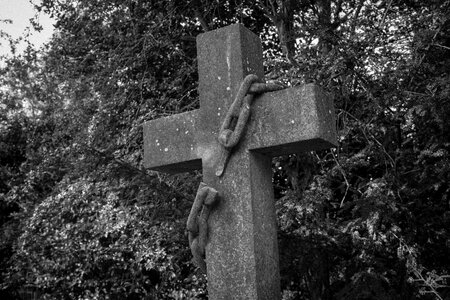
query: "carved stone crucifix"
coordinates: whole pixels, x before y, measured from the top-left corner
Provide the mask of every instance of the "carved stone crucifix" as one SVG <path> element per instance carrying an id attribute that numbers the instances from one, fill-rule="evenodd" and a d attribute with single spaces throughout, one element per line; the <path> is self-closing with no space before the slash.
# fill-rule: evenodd
<path id="1" fill-rule="evenodd" d="M 199 35 L 197 43 L 199 78 L 200 109 L 150 121 L 144 125 L 144 163 L 147 168 L 172 173 L 202 169 L 204 182 L 219 192 L 220 200 L 209 217 L 209 240 L 206 250 L 208 289 L 209 299 L 263 299 L 272 300 L 280 298 L 280 284 L 277 229 L 272 180 L 271 157 L 276 156 L 328 148 L 335 146 L 336 138 L 333 103 L 318 86 L 311 84 L 264 94 L 254 99 L 250 119 L 246 127 L 244 135 L 232 153 L 224 174 L 218 178 L 215 173 L 222 148 L 217 139 L 221 124 L 245 76 L 249 74 L 254 74 L 263 79 L 262 49 L 259 37 L 241 25 L 235 24 Z"/>

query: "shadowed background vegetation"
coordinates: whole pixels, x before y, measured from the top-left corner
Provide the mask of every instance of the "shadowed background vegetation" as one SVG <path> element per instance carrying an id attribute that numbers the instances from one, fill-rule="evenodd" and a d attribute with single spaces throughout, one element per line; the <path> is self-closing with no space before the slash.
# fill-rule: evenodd
<path id="1" fill-rule="evenodd" d="M 54 37 L 42 49 L 28 47 L 25 52 L 2 58 L 0 71 L 0 299 L 207 299 L 206 278 L 192 265 L 185 229 L 186 218 L 202 174 L 194 173 L 171 176 L 145 170 L 142 166 L 142 125 L 145 121 L 198 108 L 196 52 L 195 38 L 199 33 L 240 22 L 262 38 L 264 51 L 266 79 L 280 81 L 290 86 L 313 82 L 318 83 L 333 96 L 336 107 L 339 145 L 337 149 L 279 157 L 273 160 L 274 184 L 279 230 L 283 299 L 449 299 L 450 249 L 450 159 L 450 1 L 382 0 L 269 0 L 247 1 L 178 0 L 174 1 L 132 0 L 46 0 L 36 3 L 36 9 L 53 17 L 56 21 Z M 1 33 L 2 44 L 15 43 Z"/>

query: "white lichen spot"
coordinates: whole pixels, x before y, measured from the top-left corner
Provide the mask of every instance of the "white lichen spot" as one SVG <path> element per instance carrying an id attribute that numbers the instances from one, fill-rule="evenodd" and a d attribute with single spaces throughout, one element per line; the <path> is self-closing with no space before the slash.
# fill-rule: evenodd
<path id="1" fill-rule="evenodd" d="M 167 146 L 164 150 L 166 153 L 168 150 Z"/>
<path id="2" fill-rule="evenodd" d="M 179 128 L 176 128 L 177 133 L 179 130 Z"/>
<path id="3" fill-rule="evenodd" d="M 221 78 L 222 77 L 218 76 L 218 80 L 221 80 Z"/>
<path id="4" fill-rule="evenodd" d="M 291 124 L 295 124 L 295 121 L 293 120 L 291 120 Z"/>
<path id="5" fill-rule="evenodd" d="M 220 112 L 218 112 L 217 115 L 220 116 Z"/>
<path id="6" fill-rule="evenodd" d="M 232 89 L 229 87 L 227 87 L 226 90 L 229 91 Z"/>
<path id="7" fill-rule="evenodd" d="M 333 111 L 329 110 L 329 114 L 332 114 L 332 112 Z"/>
<path id="8" fill-rule="evenodd" d="M 188 134 L 190 132 L 187 130 L 186 129 L 185 134 Z"/>

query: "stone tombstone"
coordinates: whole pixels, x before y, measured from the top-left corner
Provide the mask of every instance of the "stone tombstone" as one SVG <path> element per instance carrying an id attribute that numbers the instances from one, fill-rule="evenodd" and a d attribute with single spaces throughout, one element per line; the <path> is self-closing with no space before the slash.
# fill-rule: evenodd
<path id="1" fill-rule="evenodd" d="M 235 24 L 197 36 L 197 48 L 199 79 L 200 109 L 150 121 L 144 125 L 144 163 L 146 168 L 172 173 L 201 169 L 205 183 L 219 192 L 220 201 L 211 213 L 208 222 L 209 237 L 206 249 L 207 274 L 209 299 L 280 299 L 280 285 L 277 228 L 272 180 L 271 157 L 335 147 L 336 135 L 333 103 L 317 85 L 310 84 L 263 94 L 255 98 L 251 107 L 251 115 L 242 138 L 231 154 L 224 174 L 220 177 L 215 174 L 222 147 L 218 141 L 219 128 L 245 76 L 251 73 L 263 78 L 262 50 L 260 38 L 240 24 Z"/>

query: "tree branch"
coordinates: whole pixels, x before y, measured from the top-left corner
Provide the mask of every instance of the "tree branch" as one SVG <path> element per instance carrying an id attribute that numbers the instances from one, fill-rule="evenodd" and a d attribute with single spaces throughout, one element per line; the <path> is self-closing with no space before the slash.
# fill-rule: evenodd
<path id="1" fill-rule="evenodd" d="M 205 32 L 210 30 L 210 28 L 197 7 L 196 9 L 195 7 L 194 12 L 195 16 L 200 23 L 202 28 Z"/>
<path id="2" fill-rule="evenodd" d="M 361 11 L 364 1 L 365 0 L 360 0 L 357 7 L 353 18 L 352 23 L 350 30 L 350 34 L 353 38 L 355 31 L 357 20 Z"/>
<path id="3" fill-rule="evenodd" d="M 272 10 L 264 3 L 260 0 L 255 3 L 260 7 L 266 16 L 270 19 L 277 29 L 278 34 L 281 46 L 283 53 L 291 64 L 296 67 L 300 67 L 294 57 L 295 49 L 295 39 L 293 39 L 293 13 L 291 3 L 292 0 L 285 0 L 285 2 L 279 3 L 279 10 L 277 13 L 273 0 L 269 0 Z"/>
<path id="4" fill-rule="evenodd" d="M 391 7 L 393 0 L 390 0 L 383 15 L 383 17 L 379 26 L 380 29 L 383 29 L 385 21 L 387 14 Z"/>
<path id="5" fill-rule="evenodd" d="M 275 11 L 273 14 L 267 6 L 260 1 L 257 1 L 256 3 L 257 5 L 271 21 L 274 23 L 276 22 L 276 16 Z"/>
<path id="6" fill-rule="evenodd" d="M 445 46 L 438 44 L 430 44 L 433 46 L 440 47 L 445 49 L 450 50 L 450 47 Z"/>
<path id="7" fill-rule="evenodd" d="M 195 0 L 192 2 L 194 15 L 195 17 L 199 22 L 202 28 L 205 32 L 210 30 L 210 27 L 204 18 L 202 13 L 200 9 L 202 8 L 201 3 L 199 0 Z"/>

